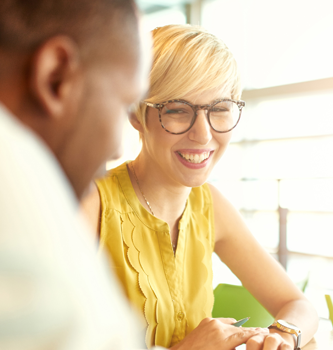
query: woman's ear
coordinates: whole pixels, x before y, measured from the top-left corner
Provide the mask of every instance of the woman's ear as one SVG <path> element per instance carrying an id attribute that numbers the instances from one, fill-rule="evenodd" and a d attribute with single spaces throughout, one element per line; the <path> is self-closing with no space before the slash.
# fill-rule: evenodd
<path id="1" fill-rule="evenodd" d="M 131 124 L 135 129 L 141 133 L 145 132 L 144 131 L 144 128 L 140 121 L 139 120 L 134 112 L 130 112 L 129 115 L 129 120 Z"/>

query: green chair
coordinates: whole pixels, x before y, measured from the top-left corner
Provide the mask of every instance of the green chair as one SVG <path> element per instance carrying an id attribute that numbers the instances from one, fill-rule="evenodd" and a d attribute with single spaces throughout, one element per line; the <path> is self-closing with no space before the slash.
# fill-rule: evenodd
<path id="1" fill-rule="evenodd" d="M 266 327 L 273 323 L 274 318 L 243 286 L 224 284 L 219 284 L 214 291 L 214 298 L 215 298 L 212 315 L 215 318 L 221 317 L 232 318 L 239 320 L 246 317 L 250 317 L 250 320 L 244 324 L 244 327 Z"/>
<path id="2" fill-rule="evenodd" d="M 333 325 L 333 306 L 332 299 L 330 295 L 325 295 L 326 301 L 329 311 L 329 318 L 332 323 L 332 327 Z"/>

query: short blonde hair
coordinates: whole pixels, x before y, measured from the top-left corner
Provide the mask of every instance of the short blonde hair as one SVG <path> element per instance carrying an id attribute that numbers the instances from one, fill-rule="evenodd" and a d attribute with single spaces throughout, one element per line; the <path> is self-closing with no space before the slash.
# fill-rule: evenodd
<path id="1" fill-rule="evenodd" d="M 241 94 L 241 85 L 238 67 L 233 55 L 223 41 L 211 34 L 201 27 L 189 25 L 168 25 L 163 27 L 157 28 L 152 32 L 153 40 L 153 63 L 150 75 L 150 83 L 148 95 L 145 101 L 153 103 L 160 103 L 172 99 L 180 99 L 189 94 L 198 93 L 212 89 L 222 88 L 231 93 L 231 98 L 235 99 L 239 99 Z M 147 106 L 141 103 L 138 107 L 136 114 L 139 120 L 144 127 L 146 126 L 146 112 Z"/>

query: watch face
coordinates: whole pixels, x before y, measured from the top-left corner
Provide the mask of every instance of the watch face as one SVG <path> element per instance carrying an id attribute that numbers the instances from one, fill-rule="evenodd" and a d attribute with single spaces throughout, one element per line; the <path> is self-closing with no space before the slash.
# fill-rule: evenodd
<path id="1" fill-rule="evenodd" d="M 299 331 L 298 327 L 294 325 L 283 320 L 278 320 L 277 322 L 284 327 L 289 328 L 294 330 Z"/>

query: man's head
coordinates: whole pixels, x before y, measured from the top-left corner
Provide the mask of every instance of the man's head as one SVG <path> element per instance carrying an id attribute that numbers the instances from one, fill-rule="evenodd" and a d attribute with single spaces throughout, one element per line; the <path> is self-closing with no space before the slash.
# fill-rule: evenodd
<path id="1" fill-rule="evenodd" d="M 140 97 L 144 86 L 141 71 L 142 48 L 135 3 L 131 0 L 0 0 L 0 100 L 16 117 L 42 137 L 57 157 L 72 184 L 77 195 L 81 195 L 98 168 L 107 160 L 119 156 L 122 124 L 128 107 Z"/>

